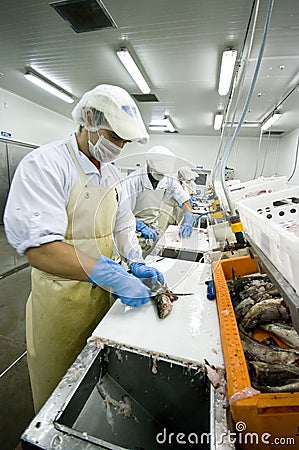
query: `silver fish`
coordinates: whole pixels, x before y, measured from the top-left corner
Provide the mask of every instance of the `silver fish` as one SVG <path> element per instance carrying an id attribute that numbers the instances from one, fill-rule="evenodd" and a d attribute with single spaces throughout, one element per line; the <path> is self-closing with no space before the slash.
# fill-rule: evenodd
<path id="1" fill-rule="evenodd" d="M 299 335 L 293 326 L 285 324 L 279 323 L 270 323 L 268 324 L 264 324 L 259 327 L 263 328 L 263 329 L 272 333 L 280 339 L 286 344 L 293 348 L 299 349 Z"/>
<path id="2" fill-rule="evenodd" d="M 165 293 L 162 293 L 155 295 L 152 299 L 156 305 L 157 309 L 158 316 L 161 320 L 162 319 L 169 315 L 173 307 L 172 302 L 169 296 Z"/>
<path id="3" fill-rule="evenodd" d="M 242 327 L 246 330 L 252 329 L 258 326 L 263 323 L 278 321 L 286 322 L 290 320 L 290 316 L 289 311 L 283 299 L 282 298 L 278 299 L 269 299 L 261 301 L 252 306 L 249 311 L 245 316 L 242 321 Z"/>
<path id="4" fill-rule="evenodd" d="M 252 383 L 253 387 L 261 392 L 266 393 L 272 393 L 270 392 L 280 393 L 287 392 L 285 393 L 292 392 L 299 392 L 299 381 L 297 380 L 290 380 L 289 384 L 274 386 L 260 386 L 254 383 L 255 382 Z"/>
<path id="5" fill-rule="evenodd" d="M 299 367 L 293 365 L 277 364 L 270 364 L 259 361 L 248 361 L 248 367 L 250 379 L 256 383 L 260 386 L 275 386 L 289 384 L 292 382 L 297 381 L 299 382 Z"/>
<path id="6" fill-rule="evenodd" d="M 178 296 L 173 293 L 166 285 L 162 285 L 158 280 L 155 285 L 152 285 L 150 279 L 143 279 L 143 283 L 151 289 L 151 297 L 153 301 L 157 308 L 158 317 L 162 319 L 169 315 L 173 307 L 172 302 L 177 300 Z"/>
<path id="7" fill-rule="evenodd" d="M 247 298 L 243 300 L 235 307 L 235 314 L 237 321 L 241 321 L 243 318 L 249 311 L 253 305 L 255 305 L 256 302 L 251 298 Z"/>
<path id="8" fill-rule="evenodd" d="M 243 348 L 246 355 L 249 355 L 250 359 L 259 360 L 271 364 L 288 364 L 299 365 L 299 351 L 288 349 L 283 349 L 279 347 L 276 349 L 266 346 L 260 343 L 253 339 L 239 327 L 240 336 L 242 341 Z"/>

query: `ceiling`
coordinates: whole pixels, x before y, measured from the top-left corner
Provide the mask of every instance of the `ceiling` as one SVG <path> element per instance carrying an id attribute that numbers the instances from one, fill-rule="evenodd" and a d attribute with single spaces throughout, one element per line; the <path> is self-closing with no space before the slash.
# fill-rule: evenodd
<path id="1" fill-rule="evenodd" d="M 30 66 L 78 98 L 86 91 L 101 83 L 117 84 L 133 94 L 141 93 L 116 56 L 115 51 L 125 45 L 133 50 L 150 82 L 151 92 L 157 96 L 159 102 L 137 102 L 147 126 L 152 119 L 159 119 L 169 113 L 180 135 L 194 135 L 217 136 L 220 132 L 213 129 L 214 114 L 219 110 L 227 110 L 230 103 L 228 121 L 235 111 L 237 94 L 240 90 L 236 111 L 235 120 L 239 120 L 253 76 L 262 39 L 263 29 L 268 7 L 268 0 L 260 0 L 257 21 L 250 55 L 246 54 L 252 27 L 251 25 L 246 42 L 245 36 L 254 0 L 106 0 L 102 1 L 117 27 L 78 33 L 50 6 L 51 0 L 1 0 L 0 34 L 1 38 L 0 55 L 0 87 L 63 115 L 69 117 L 73 106 L 60 100 L 28 82 L 24 77 L 25 67 Z M 299 80 L 299 0 L 275 0 L 262 61 L 245 120 L 249 122 L 261 122 L 278 105 L 283 114 L 279 121 L 271 127 L 271 131 L 288 133 L 299 127 L 299 94 L 297 85 Z M 237 49 L 239 57 L 243 48 L 243 58 L 240 63 L 233 96 L 219 96 L 217 91 L 222 51 L 229 47 Z M 240 136 L 260 136 L 260 128 L 241 128 Z M 242 73 L 246 76 L 241 84 Z"/>

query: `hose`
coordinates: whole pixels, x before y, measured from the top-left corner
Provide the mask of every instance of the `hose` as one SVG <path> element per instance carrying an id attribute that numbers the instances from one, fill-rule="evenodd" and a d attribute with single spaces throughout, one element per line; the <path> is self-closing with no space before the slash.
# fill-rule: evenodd
<path id="1" fill-rule="evenodd" d="M 288 180 L 288 182 L 291 180 L 296 170 L 298 158 L 299 141 L 299 137 L 298 135 L 297 142 L 296 151 L 295 158 L 294 167 L 291 175 Z"/>
<path id="2" fill-rule="evenodd" d="M 222 128 L 220 144 L 217 156 L 215 165 L 211 174 L 211 182 L 213 186 L 214 184 L 217 169 L 221 162 L 222 154 L 231 135 L 233 129 L 233 125 L 235 117 L 240 94 L 245 78 L 247 62 L 241 71 L 240 81 L 239 88 L 239 93 L 236 102 L 235 109 L 229 130 L 226 137 L 225 134 L 227 120 L 231 106 L 234 93 L 236 88 L 239 70 L 237 68 L 233 84 L 228 100 L 228 103 L 225 111 L 224 124 Z M 250 54 L 254 36 L 257 19 L 257 15 L 259 7 L 260 0 L 254 0 L 252 4 L 251 10 L 244 39 L 242 48 L 240 53 L 239 64 L 241 67 L 242 58 L 246 44 L 247 39 L 250 25 L 252 20 L 254 8 L 256 7 L 252 30 L 249 44 L 245 61 L 248 61 L 248 57 Z"/>
<path id="3" fill-rule="evenodd" d="M 253 78 L 246 100 L 240 119 L 233 136 L 229 146 L 223 159 L 221 169 L 221 179 L 223 183 L 223 187 L 225 195 L 226 196 L 231 216 L 235 215 L 235 209 L 229 196 L 228 190 L 225 184 L 225 167 L 228 159 L 230 155 L 243 122 L 248 109 L 253 92 L 256 82 L 260 67 L 265 46 L 266 38 L 269 26 L 274 0 L 269 0 L 269 3 L 263 33 L 262 42 L 260 48 L 258 57 Z"/>

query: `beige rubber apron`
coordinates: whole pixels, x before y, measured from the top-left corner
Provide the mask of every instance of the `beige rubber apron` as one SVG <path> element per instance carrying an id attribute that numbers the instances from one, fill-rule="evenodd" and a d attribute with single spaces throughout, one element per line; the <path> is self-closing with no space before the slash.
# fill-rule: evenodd
<path id="1" fill-rule="evenodd" d="M 173 198 L 172 198 L 165 202 L 162 202 L 161 207 L 161 208 L 158 220 L 159 229 L 163 231 L 165 231 L 169 225 L 175 225 L 177 224 L 176 217 L 176 207 L 177 205 Z"/>
<path id="2" fill-rule="evenodd" d="M 166 189 L 144 189 L 138 196 L 136 202 L 135 207 L 133 212 L 135 217 L 143 222 L 148 226 L 160 232 L 158 221 L 161 206 L 163 197 Z M 142 249 L 142 253 L 143 257 L 147 256 L 155 246 L 157 242 L 149 239 L 144 238 L 141 233 L 137 233 L 138 237 L 139 243 Z"/>
<path id="3" fill-rule="evenodd" d="M 87 339 L 110 307 L 110 294 L 99 287 L 88 282 L 83 282 L 61 278 L 36 269 L 32 269 L 32 291 L 26 304 L 26 331 L 28 364 L 34 404 L 35 412 L 39 410 L 85 345 Z M 68 225 L 64 241 L 97 259 L 102 254 L 111 258 L 113 245 L 112 236 L 115 213 L 117 209 L 117 197 L 115 189 L 108 189 L 104 187 L 87 185 L 87 178 L 77 160 L 70 142 L 66 144 L 80 174 L 81 184 L 75 185 L 72 189 L 67 207 Z"/>

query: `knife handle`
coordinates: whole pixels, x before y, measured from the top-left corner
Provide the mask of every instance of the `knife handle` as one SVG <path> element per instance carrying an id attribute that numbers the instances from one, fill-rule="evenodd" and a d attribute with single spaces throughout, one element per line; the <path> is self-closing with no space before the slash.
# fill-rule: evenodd
<path id="1" fill-rule="evenodd" d="M 216 294 L 214 282 L 213 280 L 210 280 L 205 282 L 206 286 L 207 284 L 207 298 L 210 300 L 214 300 L 216 296 Z"/>

